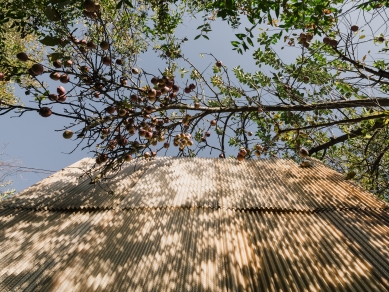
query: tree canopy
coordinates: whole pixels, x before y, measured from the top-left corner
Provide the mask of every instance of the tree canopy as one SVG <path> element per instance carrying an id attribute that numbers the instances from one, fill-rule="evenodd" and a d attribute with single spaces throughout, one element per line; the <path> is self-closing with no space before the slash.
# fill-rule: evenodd
<path id="1" fill-rule="evenodd" d="M 258 157 L 289 157 L 298 161 L 308 155 L 316 158 L 383 198 L 388 197 L 389 171 L 389 118 L 387 93 L 389 89 L 387 22 L 389 1 L 308 0 L 304 1 L 137 1 L 125 0 L 79 1 L 73 0 L 27 1 L 8 1 L 0 11 L 2 44 L 9 46 L 7 34 L 16 34 L 26 47 L 3 51 L 0 66 L 2 86 L 15 81 L 34 101 L 35 107 L 10 100 L 1 92 L 0 116 L 16 111 L 24 119 L 57 116 L 64 120 L 63 137 L 74 140 L 75 147 L 85 147 L 95 153 L 98 178 L 104 178 L 134 157 L 148 158 L 173 152 L 180 156 L 196 156 L 206 152 L 216 157 L 243 160 Z M 214 51 L 203 55 L 213 64 L 204 70 L 187 57 L 185 42 L 195 44 L 200 39 L 213 41 L 209 34 L 217 21 L 226 22 L 234 31 L 236 39 L 231 39 L 231 56 L 240 54 L 258 67 L 256 72 L 247 71 L 244 64 L 230 69 L 227 60 L 220 60 Z M 176 31 L 190 16 L 203 20 L 194 39 L 180 38 Z M 142 68 L 139 58 L 146 51 L 166 64 L 152 71 Z M 38 52 L 48 51 L 47 58 Z M 50 90 L 57 82 L 56 91 Z"/>

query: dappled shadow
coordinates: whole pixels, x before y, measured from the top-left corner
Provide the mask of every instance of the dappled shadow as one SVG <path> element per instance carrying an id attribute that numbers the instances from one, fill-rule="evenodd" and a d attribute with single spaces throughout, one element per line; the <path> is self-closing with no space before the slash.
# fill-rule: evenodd
<path id="1" fill-rule="evenodd" d="M 372 242 L 349 240 L 350 232 L 343 232 L 336 223 L 339 218 L 348 217 L 349 210 L 332 217 L 332 213 L 305 213 L 256 211 L 240 211 L 204 208 L 177 208 L 145 209 L 99 211 L 99 212 L 16 211 L 18 215 L 2 210 L 1 240 L 4 245 L 0 258 L 4 268 L 0 270 L 0 290 L 8 290 L 94 291 L 99 290 L 114 291 L 286 291 L 320 290 L 325 291 L 387 291 L 389 287 L 386 277 L 389 271 L 387 263 L 387 246 L 381 249 L 374 242 L 388 243 L 387 225 L 388 217 L 369 223 L 378 225 L 379 230 L 387 230 L 383 235 L 373 232 L 368 239 Z M 385 257 L 378 266 L 375 257 Z"/>

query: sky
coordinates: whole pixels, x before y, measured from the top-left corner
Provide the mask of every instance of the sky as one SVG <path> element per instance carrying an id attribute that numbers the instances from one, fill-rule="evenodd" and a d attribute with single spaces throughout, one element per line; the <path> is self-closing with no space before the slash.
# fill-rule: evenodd
<path id="1" fill-rule="evenodd" d="M 40 181 L 52 173 L 70 165 L 83 158 L 94 156 L 86 149 L 73 149 L 76 145 L 75 141 L 63 139 L 61 129 L 68 122 L 57 116 L 52 116 L 48 118 L 43 118 L 36 112 L 27 112 L 21 117 L 14 113 L 0 117 L 0 146 L 4 147 L 3 154 L 0 159 L 4 161 L 12 160 L 12 164 L 30 168 L 40 169 L 40 171 L 24 172 L 10 178 L 13 182 L 10 188 L 14 188 L 18 192 Z M 188 41 L 182 45 L 183 53 L 201 70 L 213 65 L 214 59 L 208 56 L 201 57 L 199 53 L 212 53 L 230 69 L 241 64 L 248 72 L 258 70 L 251 58 L 252 50 L 242 56 L 233 51 L 230 42 L 240 30 L 234 31 L 225 23 L 218 21 L 211 22 L 213 31 L 209 33 L 210 41 L 203 38 L 193 41 L 194 37 L 200 32 L 196 29 L 199 25 L 203 24 L 201 18 L 195 19 L 187 18 L 177 31 L 178 36 L 187 37 Z M 165 63 L 156 58 L 154 54 L 147 53 L 141 56 L 139 64 L 147 71 L 155 71 L 156 64 L 162 70 L 166 67 Z M 16 93 L 22 100 L 24 104 L 28 105 L 28 101 L 32 100 L 32 96 L 25 96 L 24 90 L 16 89 Z M 59 85 L 47 78 L 46 80 L 53 89 Z M 200 156 L 205 157 L 210 156 L 209 151 L 204 151 Z M 211 156 L 217 157 L 218 153 Z M 213 139 L 214 135 L 208 139 Z"/>

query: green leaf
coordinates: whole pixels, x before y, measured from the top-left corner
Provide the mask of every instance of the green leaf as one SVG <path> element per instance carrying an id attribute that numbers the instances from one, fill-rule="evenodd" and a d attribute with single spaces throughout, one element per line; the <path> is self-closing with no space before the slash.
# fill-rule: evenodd
<path id="1" fill-rule="evenodd" d="M 201 35 L 197 35 L 194 39 L 195 40 L 199 38 L 200 38 Z"/>
<path id="2" fill-rule="evenodd" d="M 252 41 L 251 38 L 247 37 L 247 42 L 252 46 L 254 46 Z"/>
<path id="3" fill-rule="evenodd" d="M 49 46 L 55 46 L 59 44 L 60 42 L 60 38 L 50 37 L 51 36 L 47 36 L 42 39 L 38 41 L 44 45 Z"/>
<path id="4" fill-rule="evenodd" d="M 63 58 L 63 54 L 61 53 L 51 53 L 53 54 L 49 54 L 48 57 L 51 61 L 54 61 L 58 59 L 62 59 Z"/>
<path id="5" fill-rule="evenodd" d="M 360 39 L 364 39 L 365 37 L 365 35 L 362 35 L 358 38 Z"/>
<path id="6" fill-rule="evenodd" d="M 209 37 L 205 35 L 201 35 L 206 39 L 209 40 Z"/>

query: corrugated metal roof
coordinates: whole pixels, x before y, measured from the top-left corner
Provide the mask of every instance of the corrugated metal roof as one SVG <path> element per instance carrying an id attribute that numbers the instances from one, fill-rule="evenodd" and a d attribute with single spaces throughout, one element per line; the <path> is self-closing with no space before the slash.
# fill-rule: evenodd
<path id="1" fill-rule="evenodd" d="M 364 208 L 381 208 L 385 205 L 373 195 L 354 186 L 343 179 L 342 175 L 317 162 L 313 168 L 300 168 L 294 161 L 281 159 L 239 161 L 227 159 L 181 158 L 160 158 L 151 160 L 138 159 L 126 165 L 114 179 L 101 185 L 91 185 L 88 178 L 78 179 L 82 173 L 81 168 L 94 162 L 90 159 L 85 159 L 44 180 L 38 184 L 24 191 L 13 199 L 0 203 L 0 206 L 11 208 L 22 208 L 44 209 L 113 208 L 118 205 L 122 208 L 189 207 L 202 207 L 238 209 L 273 209 L 307 211 L 315 211 L 323 209 Z M 107 194 L 110 189 L 113 194 Z"/>
<path id="2" fill-rule="evenodd" d="M 235 210 L 200 208 L 189 209 L 177 208 L 109 210 L 96 212 L 81 211 L 75 212 L 15 210 L 0 210 L 1 229 L 0 272 L 0 291 L 40 291 L 44 290 L 59 291 L 183 291 L 187 290 L 202 291 L 387 291 L 389 287 L 389 240 L 389 223 L 388 216 L 379 211 L 336 211 L 320 213 L 306 213 Z"/>
<path id="3" fill-rule="evenodd" d="M 160 158 L 152 160 L 138 160 L 126 165 L 114 179 L 100 186 L 90 184 L 88 179 L 80 178 L 85 167 L 93 163 L 92 159 L 85 159 L 40 182 L 11 199 L 0 203 L 0 291 L 228 291 L 389 291 L 389 212 L 385 204 L 372 195 L 345 181 L 341 175 L 316 162 L 314 168 L 300 168 L 293 161 L 278 159 L 237 162 L 226 159 L 192 159 Z"/>

